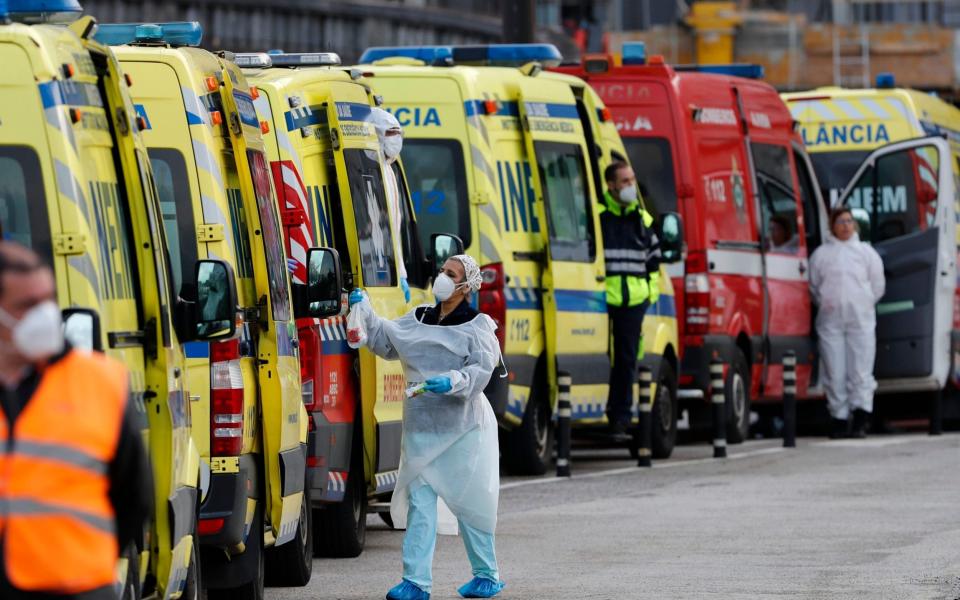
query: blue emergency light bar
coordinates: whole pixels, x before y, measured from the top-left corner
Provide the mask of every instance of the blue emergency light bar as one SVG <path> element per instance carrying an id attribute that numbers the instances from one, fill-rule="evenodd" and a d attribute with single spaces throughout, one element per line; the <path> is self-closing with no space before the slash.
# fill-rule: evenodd
<path id="1" fill-rule="evenodd" d="M 273 66 L 272 57 L 266 53 L 238 53 L 234 55 L 234 61 L 240 68 L 269 68 Z"/>
<path id="2" fill-rule="evenodd" d="M 646 46 L 644 42 L 624 42 L 622 46 L 622 63 L 624 66 L 635 65 L 642 65 L 646 64 Z"/>
<path id="3" fill-rule="evenodd" d="M 82 14 L 83 8 L 77 0 L 8 0 L 0 4 L 0 18 L 4 19 L 8 18 L 14 21 L 25 23 L 66 23 L 75 20 Z"/>
<path id="4" fill-rule="evenodd" d="M 502 66 L 520 66 L 532 62 L 538 62 L 546 66 L 558 66 L 562 61 L 562 55 L 553 44 L 491 44 L 487 45 L 457 46 L 418 46 L 396 47 L 369 47 L 361 56 L 359 62 L 364 65 L 388 58 L 401 57 L 420 60 L 429 65 L 451 65 L 456 64 Z"/>
<path id="5" fill-rule="evenodd" d="M 170 22 L 166 23 L 135 23 L 103 24 L 99 25 L 94 37 L 99 42 L 112 46 L 128 44 L 164 44 L 172 46 L 184 46 L 195 47 L 199 46 L 203 35 L 202 26 L 197 22 Z"/>
<path id="6" fill-rule="evenodd" d="M 338 54 L 330 52 L 319 52 L 317 53 L 289 53 L 271 54 L 270 57 L 275 67 L 299 67 L 322 66 L 340 66 L 341 60 Z"/>
<path id="7" fill-rule="evenodd" d="M 694 72 L 724 75 L 753 79 L 762 79 L 764 76 L 764 70 L 762 65 L 757 64 L 735 63 L 736 64 L 714 65 L 703 65 L 699 64 L 685 65 L 677 65 L 673 67 L 675 71 L 682 72 Z"/>
<path id="8" fill-rule="evenodd" d="M 882 89 L 891 89 L 896 87 L 896 83 L 894 74 L 890 72 L 882 72 L 877 74 L 876 78 L 875 87 Z"/>

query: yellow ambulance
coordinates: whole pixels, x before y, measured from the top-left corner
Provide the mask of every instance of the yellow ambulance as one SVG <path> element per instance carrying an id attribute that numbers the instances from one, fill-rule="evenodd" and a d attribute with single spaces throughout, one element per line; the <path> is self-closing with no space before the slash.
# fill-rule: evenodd
<path id="1" fill-rule="evenodd" d="M 394 318 L 409 310 L 399 285 L 393 238 L 383 179 L 387 165 L 383 160 L 375 130 L 370 121 L 372 97 L 358 75 L 339 68 L 340 58 L 333 53 L 262 54 L 238 54 L 235 59 L 259 94 L 254 102 L 260 119 L 269 124 L 269 132 L 264 137 L 278 195 L 286 247 L 295 283 L 307 282 L 307 247 L 320 246 L 336 249 L 350 288 L 362 285 L 379 314 Z M 302 370 L 311 393 L 304 398 L 310 421 L 307 460 L 308 491 L 314 508 L 314 545 L 319 556 L 356 557 L 363 549 L 368 501 L 388 500 L 393 490 L 399 465 L 404 381 L 400 362 L 382 360 L 368 351 L 355 352 L 347 346 L 344 314 L 324 319 L 298 318 Z M 413 294 L 424 295 L 433 271 L 424 264 L 422 249 L 415 234 L 403 239 L 404 262 Z M 409 199 L 402 205 L 402 231 L 416 231 Z"/>
<path id="2" fill-rule="evenodd" d="M 186 347 L 193 414 L 193 437 L 211 474 L 200 503 L 199 530 L 204 584 L 212 597 L 261 598 L 265 580 L 284 585 L 306 585 L 313 562 L 307 542 L 309 509 L 304 501 L 306 422 L 298 360 L 298 344 L 277 204 L 250 86 L 228 54 L 218 56 L 197 47 L 203 35 L 198 23 L 100 25 L 96 37 L 112 46 L 125 71 L 139 84 L 130 89 L 139 115 L 145 121 L 144 138 L 157 181 L 170 251 L 175 290 L 189 309 L 179 323 L 184 329 L 215 330 L 220 341 L 188 343 Z M 202 287 L 190 285 L 189 270 L 198 258 L 217 259 L 217 268 Z"/>
<path id="3" fill-rule="evenodd" d="M 875 89 L 851 89 L 828 87 L 782 95 L 798 125 L 818 179 L 824 201 L 830 206 L 849 205 L 860 224 L 860 238 L 873 244 L 885 263 L 886 293 L 877 308 L 877 354 L 874 372 L 878 382 L 877 410 L 888 416 L 924 413 L 930 405 L 917 392 L 940 394 L 943 389 L 956 390 L 960 377 L 960 291 L 955 274 L 960 248 L 960 233 L 955 223 L 960 206 L 952 191 L 960 174 L 960 110 L 935 95 L 896 86 L 892 74 L 879 74 Z M 960 416 L 960 405 L 953 403 L 946 405 L 948 418 Z"/>
<path id="4" fill-rule="evenodd" d="M 501 448 L 504 464 L 516 473 L 544 473 L 552 453 L 552 427 L 558 371 L 572 375 L 573 426 L 588 429 L 604 423 L 610 365 L 603 251 L 598 210 L 604 187 L 602 170 L 614 160 L 627 161 L 627 155 L 606 109 L 591 88 L 577 78 L 542 71 L 542 66 L 559 62 L 560 54 L 550 45 L 495 45 L 460 47 L 369 48 L 360 59 L 362 73 L 405 129 L 403 159 L 423 242 L 436 232 L 455 232 L 482 266 L 483 280 L 477 307 L 499 322 L 498 334 L 509 372 L 508 378 L 493 377 L 486 392 L 504 429 Z M 654 372 L 654 432 L 656 456 L 669 456 L 676 436 L 677 328 L 669 277 L 661 275 L 662 294 L 644 322 L 644 361 Z M 679 237 L 664 241 L 674 259 L 679 259 Z"/>
<path id="5" fill-rule="evenodd" d="M 64 308 L 66 335 L 76 347 L 102 351 L 124 362 L 130 374 L 131 406 L 143 420 L 144 438 L 152 463 L 155 511 L 146 536 L 135 548 L 123 548 L 118 583 L 124 598 L 194 596 L 200 591 L 196 536 L 197 493 L 200 476 L 199 457 L 190 435 L 191 409 L 187 393 L 184 357 L 171 321 L 177 300 L 169 281 L 164 237 L 152 174 L 127 89 L 134 81 L 124 76 L 109 49 L 88 38 L 96 25 L 90 17 L 78 18 L 81 7 L 68 0 L 58 7 L 45 2 L 43 12 L 27 3 L 16 3 L 8 15 L 13 23 L 0 26 L 0 60 L 4 66 L 0 107 L 0 229 L 3 239 L 19 242 L 37 251 L 54 267 L 59 304 Z"/>

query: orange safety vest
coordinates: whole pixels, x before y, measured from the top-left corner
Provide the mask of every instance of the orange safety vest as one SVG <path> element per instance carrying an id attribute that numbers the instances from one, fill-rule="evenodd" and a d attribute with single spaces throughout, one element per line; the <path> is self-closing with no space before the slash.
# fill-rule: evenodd
<path id="1" fill-rule="evenodd" d="M 3 540 L 4 569 L 10 582 L 19 590 L 65 594 L 76 594 L 113 584 L 118 556 L 115 516 L 109 497 L 108 467 L 115 455 L 127 400 L 127 374 L 120 363 L 103 355 L 73 351 L 44 369 L 38 388 L 17 418 L 12 432 L 0 406 L 0 536 Z"/>

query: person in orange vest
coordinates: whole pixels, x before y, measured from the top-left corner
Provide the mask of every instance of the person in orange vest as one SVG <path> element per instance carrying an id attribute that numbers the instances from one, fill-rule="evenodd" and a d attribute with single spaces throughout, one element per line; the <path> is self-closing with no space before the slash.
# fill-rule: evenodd
<path id="1" fill-rule="evenodd" d="M 143 546 L 145 521 L 152 507 L 152 480 L 138 421 L 142 420 L 129 401 L 127 374 L 123 365 L 101 353 L 73 350 L 64 339 L 53 274 L 36 253 L 16 243 L 0 241 L 0 438 L 0 598 L 7 600 L 45 599 L 105 600 L 114 598 L 119 551 L 133 544 Z"/>

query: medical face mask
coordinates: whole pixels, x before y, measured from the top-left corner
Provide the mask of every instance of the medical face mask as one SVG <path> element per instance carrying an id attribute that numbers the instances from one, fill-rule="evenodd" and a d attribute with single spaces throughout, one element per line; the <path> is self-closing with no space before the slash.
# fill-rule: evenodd
<path id="1" fill-rule="evenodd" d="M 436 278 L 433 285 L 433 293 L 439 302 L 443 302 L 449 299 L 453 294 L 457 288 L 464 284 L 457 284 L 448 276 L 444 273 L 440 273 Z"/>
<path id="2" fill-rule="evenodd" d="M 395 159 L 401 152 L 403 143 L 403 139 L 401 135 L 389 135 L 384 136 L 383 149 L 385 156 L 389 159 Z"/>
<path id="3" fill-rule="evenodd" d="M 0 321 L 12 331 L 12 340 L 18 351 L 27 359 L 37 361 L 52 357 L 62 351 L 64 347 L 64 339 L 62 329 L 62 318 L 60 309 L 55 301 L 48 300 L 33 307 L 18 321 L 0 308 Z"/>
<path id="4" fill-rule="evenodd" d="M 625 205 L 630 205 L 636 203 L 638 200 L 638 191 L 636 186 L 631 185 L 619 190 L 618 198 L 621 203 Z"/>

